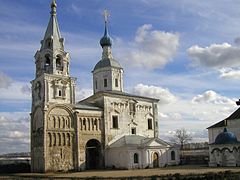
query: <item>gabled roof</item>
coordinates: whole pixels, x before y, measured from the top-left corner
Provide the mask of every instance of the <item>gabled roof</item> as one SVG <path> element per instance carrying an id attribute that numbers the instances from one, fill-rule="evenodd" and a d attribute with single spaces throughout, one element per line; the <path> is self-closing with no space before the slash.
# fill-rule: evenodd
<path id="1" fill-rule="evenodd" d="M 226 127 L 227 125 L 227 121 L 229 120 L 233 120 L 240 119 L 240 108 L 237 109 L 237 110 L 233 112 L 230 116 L 223 120 L 207 128 L 207 129 L 221 127 Z"/>
<path id="2" fill-rule="evenodd" d="M 84 102 L 88 102 L 88 100 L 92 101 L 91 100 L 96 98 L 94 97 L 99 97 L 99 95 L 104 95 L 102 96 L 106 95 L 107 97 L 107 95 L 114 96 L 123 96 L 131 98 L 132 96 L 132 98 L 136 98 L 148 100 L 157 102 L 160 100 L 158 99 L 147 97 L 140 96 L 136 95 L 133 95 L 128 93 L 117 91 L 100 91 L 91 96 L 79 102 L 79 103 Z"/>
<path id="3" fill-rule="evenodd" d="M 75 104 L 75 109 L 79 109 L 90 110 L 97 110 L 101 111 L 102 109 L 94 104 L 88 103 L 79 103 Z"/>
<path id="4" fill-rule="evenodd" d="M 225 119 L 227 120 L 231 120 L 240 119 L 240 108 L 237 109 L 237 110 L 233 112 L 230 116 Z"/>
<path id="5" fill-rule="evenodd" d="M 227 126 L 227 121 L 225 120 L 227 119 L 223 120 L 207 128 L 208 129 L 212 128 L 223 127 Z"/>
<path id="6" fill-rule="evenodd" d="M 157 142 L 158 146 L 162 145 L 163 146 L 171 146 L 168 143 L 158 138 L 154 138 L 154 137 L 151 138 L 145 137 L 138 135 L 126 135 L 122 137 L 114 142 L 109 146 L 110 148 L 117 147 L 127 147 L 131 146 L 140 147 L 146 147 L 151 146 L 152 142 Z"/>

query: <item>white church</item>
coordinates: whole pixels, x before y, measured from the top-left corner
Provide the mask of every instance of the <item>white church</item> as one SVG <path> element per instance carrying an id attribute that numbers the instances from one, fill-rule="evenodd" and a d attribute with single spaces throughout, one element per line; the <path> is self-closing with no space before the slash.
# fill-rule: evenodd
<path id="1" fill-rule="evenodd" d="M 209 141 L 209 158 L 210 156 L 209 166 L 214 166 L 212 167 L 221 166 L 240 166 L 240 133 L 239 129 L 240 125 L 240 108 L 239 108 L 234 112 L 230 115 L 230 116 L 215 124 L 207 128 L 208 129 Z M 237 101 L 236 104 L 240 106 L 240 101 Z"/>
<path id="2" fill-rule="evenodd" d="M 123 72 L 123 68 L 117 60 L 113 58 L 112 51 L 112 40 L 109 35 L 107 17 L 105 17 L 105 27 L 104 36 L 100 39 L 100 44 L 102 48 L 102 56 L 98 62 L 96 59 L 96 64 L 92 71 L 93 79 L 93 95 L 79 102 L 75 102 L 75 94 L 76 78 L 70 76 L 70 58 L 69 53 L 64 51 L 64 40 L 61 36 L 56 15 L 57 5 L 55 0 L 51 4 L 51 13 L 49 23 L 39 50 L 35 53 L 35 60 L 36 68 L 35 79 L 31 81 L 32 87 L 31 133 L 31 164 L 32 172 L 67 171 L 71 170 L 80 171 L 87 169 L 110 168 L 128 169 L 141 168 L 153 168 L 179 164 L 179 150 L 168 143 L 160 139 L 158 133 L 159 129 L 158 120 L 158 99 L 129 94 L 124 91 Z"/>

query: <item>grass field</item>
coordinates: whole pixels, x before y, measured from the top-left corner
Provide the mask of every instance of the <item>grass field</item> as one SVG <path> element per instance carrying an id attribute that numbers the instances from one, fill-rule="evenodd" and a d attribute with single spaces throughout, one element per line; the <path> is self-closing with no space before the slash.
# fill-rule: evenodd
<path id="1" fill-rule="evenodd" d="M 174 166 L 176 167 L 171 167 L 152 169 L 148 169 L 126 170 L 109 170 L 87 171 L 82 172 L 60 173 L 48 173 L 44 174 L 38 173 L 26 173 L 12 174 L 4 175 L 0 176 L 0 179 L 20 179 L 70 179 L 74 178 L 83 179 L 121 179 L 125 177 L 174 177 L 177 175 L 184 176 L 191 175 L 212 174 L 227 174 L 225 173 L 232 174 L 239 174 L 240 177 L 240 168 L 238 167 L 231 168 L 225 167 L 220 167 L 214 168 L 199 166 Z"/>

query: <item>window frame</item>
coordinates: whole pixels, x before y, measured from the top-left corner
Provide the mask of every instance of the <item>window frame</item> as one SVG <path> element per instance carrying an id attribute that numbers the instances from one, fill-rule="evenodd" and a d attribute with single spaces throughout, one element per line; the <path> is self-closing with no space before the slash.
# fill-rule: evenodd
<path id="1" fill-rule="evenodd" d="M 174 150 L 172 150 L 171 153 L 171 160 L 174 161 L 176 160 L 176 154 Z"/>
<path id="2" fill-rule="evenodd" d="M 119 128 L 119 124 L 118 119 L 119 119 L 117 115 L 112 115 L 112 129 L 118 129 Z"/>
<path id="3" fill-rule="evenodd" d="M 115 78 L 115 87 L 118 88 L 119 87 L 119 83 L 118 78 Z"/>
<path id="4" fill-rule="evenodd" d="M 136 135 L 136 127 L 132 127 L 131 129 L 131 133 L 132 135 Z"/>
<path id="5" fill-rule="evenodd" d="M 104 80 L 104 87 L 108 87 L 108 82 L 106 78 Z"/>
<path id="6" fill-rule="evenodd" d="M 153 130 L 153 122 L 152 118 L 149 118 L 147 119 L 148 123 L 148 130 Z"/>
<path id="7" fill-rule="evenodd" d="M 138 164 L 139 162 L 139 157 L 138 153 L 134 153 L 133 158 L 133 160 L 134 164 Z"/>

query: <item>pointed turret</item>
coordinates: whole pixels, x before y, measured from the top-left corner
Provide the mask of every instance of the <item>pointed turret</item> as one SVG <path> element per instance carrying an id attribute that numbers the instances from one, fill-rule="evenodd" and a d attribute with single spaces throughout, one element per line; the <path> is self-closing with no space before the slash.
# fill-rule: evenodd
<path id="1" fill-rule="evenodd" d="M 35 56 L 36 60 L 36 75 L 37 77 L 42 75 L 43 73 L 60 75 L 69 76 L 69 62 L 70 58 L 68 53 L 64 51 L 64 40 L 61 36 L 57 19 L 57 7 L 56 0 L 53 0 L 51 4 L 51 10 L 50 14 L 51 14 L 49 22 L 45 33 L 44 38 L 41 42 L 41 47 L 39 51 L 38 50 Z"/>
<path id="2" fill-rule="evenodd" d="M 53 0 L 51 4 L 51 13 L 50 11 L 51 16 L 48 25 L 47 30 L 46 30 L 44 38 L 41 43 L 42 43 L 42 45 L 41 49 L 50 49 L 54 51 L 57 50 L 62 50 L 64 49 L 63 42 L 63 38 L 61 38 L 61 36 L 57 19 L 57 14 L 56 9 L 57 11 L 57 5 L 55 0 Z"/>
<path id="3" fill-rule="evenodd" d="M 100 41 L 100 44 L 103 50 L 101 59 L 95 66 L 93 72 L 93 80 L 94 84 L 93 85 L 94 89 L 94 93 L 101 91 L 123 91 L 123 69 L 119 63 L 119 62 L 114 59 L 112 55 L 112 40 L 108 32 L 108 17 L 109 15 L 106 9 L 104 12 L 105 25 L 104 34 Z"/>

